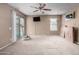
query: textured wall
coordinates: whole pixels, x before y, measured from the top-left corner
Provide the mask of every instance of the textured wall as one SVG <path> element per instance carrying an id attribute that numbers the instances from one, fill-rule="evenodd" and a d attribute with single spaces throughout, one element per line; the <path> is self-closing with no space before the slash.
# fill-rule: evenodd
<path id="1" fill-rule="evenodd" d="M 27 24 L 27 34 L 30 35 L 59 35 L 60 34 L 61 20 L 61 16 L 40 16 L 41 21 L 39 22 L 33 22 L 33 16 L 27 16 L 26 20 Z M 58 31 L 55 31 L 51 32 L 50 29 L 50 18 L 52 18 L 53 17 L 57 17 L 58 19 Z"/>
<path id="2" fill-rule="evenodd" d="M 79 7 L 78 7 L 75 9 L 76 17 L 75 19 L 72 19 L 65 21 L 66 19 L 64 14 L 62 18 L 62 20 L 63 18 L 62 23 L 61 35 L 63 35 L 63 30 L 65 25 L 67 25 L 69 27 L 77 27 L 78 29 L 78 42 L 79 40 Z M 72 9 L 72 11 L 73 11 L 73 10 Z"/>
<path id="3" fill-rule="evenodd" d="M 6 4 L 0 4 L 0 47 L 4 46 L 9 43 L 11 42 L 11 31 L 9 29 L 10 25 L 11 27 L 10 21 L 11 23 L 11 11 L 10 7 Z"/>
<path id="4" fill-rule="evenodd" d="M 21 17 L 25 18 L 26 16 L 17 10 L 7 4 L 3 3 L 5 4 L 0 4 L 0 47 L 2 47 L 12 42 L 12 30 L 9 29 L 12 28 L 12 23 L 13 19 L 12 18 L 12 10 L 15 10 L 18 16 L 19 15 Z"/>

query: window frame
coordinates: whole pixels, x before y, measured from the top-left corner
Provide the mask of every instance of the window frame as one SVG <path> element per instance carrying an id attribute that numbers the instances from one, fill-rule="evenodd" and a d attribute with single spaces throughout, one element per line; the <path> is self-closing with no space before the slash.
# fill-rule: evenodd
<path id="1" fill-rule="evenodd" d="M 58 31 L 58 21 L 57 17 L 54 17 L 50 18 L 50 31 Z M 55 25 L 56 27 L 57 28 L 54 27 Z M 52 24 L 52 22 L 53 22 L 53 23 Z M 54 28 L 56 29 L 53 29 Z"/>

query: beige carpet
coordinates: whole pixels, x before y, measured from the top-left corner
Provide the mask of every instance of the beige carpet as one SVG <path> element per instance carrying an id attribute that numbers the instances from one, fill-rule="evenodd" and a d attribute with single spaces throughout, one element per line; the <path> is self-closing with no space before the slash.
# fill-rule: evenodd
<path id="1" fill-rule="evenodd" d="M 64 55 L 62 54 L 66 55 L 75 54 L 79 54 L 79 45 L 74 44 L 61 37 L 57 36 L 32 36 L 31 38 L 33 39 L 29 40 L 20 40 L 18 41 L 14 44 L 6 48 L 1 51 L 0 52 L 6 53 L 5 52 L 12 55 Z"/>

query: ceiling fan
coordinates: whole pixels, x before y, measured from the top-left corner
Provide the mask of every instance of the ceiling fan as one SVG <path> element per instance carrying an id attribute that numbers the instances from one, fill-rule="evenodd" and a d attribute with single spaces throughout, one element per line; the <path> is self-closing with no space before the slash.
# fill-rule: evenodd
<path id="1" fill-rule="evenodd" d="M 45 8 L 46 6 L 46 4 L 44 3 L 39 3 L 39 5 L 40 6 L 36 7 L 31 6 L 31 7 L 37 9 L 32 12 L 38 12 L 39 11 L 43 13 L 45 12 L 43 11 L 51 11 L 52 9 Z"/>

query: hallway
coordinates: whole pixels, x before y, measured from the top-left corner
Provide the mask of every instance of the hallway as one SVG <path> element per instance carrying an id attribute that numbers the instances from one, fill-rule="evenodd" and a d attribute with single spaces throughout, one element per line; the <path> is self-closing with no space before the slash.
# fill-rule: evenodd
<path id="1" fill-rule="evenodd" d="M 1 51 L 0 52 L 1 54 L 2 52 L 5 53 L 12 55 L 60 55 L 61 53 L 61 55 L 65 54 L 63 55 L 68 54 L 66 55 L 75 54 L 79 54 L 79 45 L 74 44 L 66 40 L 61 37 L 57 36 L 48 36 L 42 35 L 44 36 L 34 36 L 30 37 L 33 39 L 27 40 L 22 40 L 18 41 L 14 44 L 13 44 L 10 46 L 6 48 Z"/>

